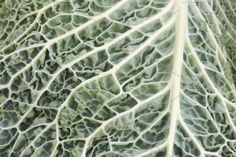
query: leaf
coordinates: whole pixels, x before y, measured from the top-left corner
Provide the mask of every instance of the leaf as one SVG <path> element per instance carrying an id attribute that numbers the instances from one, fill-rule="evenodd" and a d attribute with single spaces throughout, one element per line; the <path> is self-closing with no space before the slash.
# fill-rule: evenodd
<path id="1" fill-rule="evenodd" d="M 6 0 L 0 2 L 0 142 L 0 156 L 5 157 L 37 157 L 138 157 L 220 157 L 236 157 L 236 63 L 236 17 L 235 10 L 236 6 L 233 0 L 199 0 L 195 1 L 183 0 L 79 0 L 27 1 Z"/>

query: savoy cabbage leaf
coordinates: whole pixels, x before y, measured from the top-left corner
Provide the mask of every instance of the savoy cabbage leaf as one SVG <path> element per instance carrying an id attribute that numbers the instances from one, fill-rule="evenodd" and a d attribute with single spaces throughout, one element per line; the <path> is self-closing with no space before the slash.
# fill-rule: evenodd
<path id="1" fill-rule="evenodd" d="M 173 157 L 236 157 L 236 152 L 236 4 L 235 0 L 61 0 L 0 0 L 0 157 Z"/>

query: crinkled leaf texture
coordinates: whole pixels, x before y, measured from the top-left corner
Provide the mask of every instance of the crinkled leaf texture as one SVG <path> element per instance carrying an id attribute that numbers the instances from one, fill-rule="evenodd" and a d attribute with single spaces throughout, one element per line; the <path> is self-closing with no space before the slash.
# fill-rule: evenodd
<path id="1" fill-rule="evenodd" d="M 7 157 L 178 157 L 236 157 L 236 93 L 235 89 L 236 73 L 236 4 L 234 0 L 86 0 L 0 0 L 0 7 L 0 144 L 0 157 Z"/>

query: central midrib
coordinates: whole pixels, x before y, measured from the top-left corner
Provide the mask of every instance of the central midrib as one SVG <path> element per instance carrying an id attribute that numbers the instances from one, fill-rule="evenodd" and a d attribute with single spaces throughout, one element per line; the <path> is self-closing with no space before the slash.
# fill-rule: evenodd
<path id="1" fill-rule="evenodd" d="M 176 0 L 175 8 L 176 16 L 176 24 L 175 28 L 176 30 L 176 34 L 174 50 L 174 54 L 172 73 L 170 85 L 171 85 L 170 90 L 170 97 L 169 101 L 170 107 L 170 124 L 169 133 L 167 141 L 167 156 L 172 156 L 173 152 L 174 140 L 177 126 L 178 114 L 180 111 L 180 99 L 179 94 L 180 96 L 181 82 L 181 75 L 182 71 L 183 57 L 185 41 L 187 26 L 187 3 L 182 0 Z"/>

